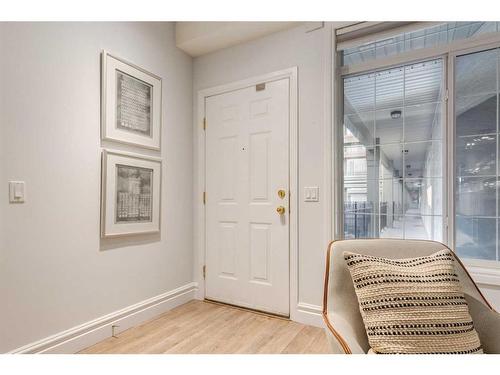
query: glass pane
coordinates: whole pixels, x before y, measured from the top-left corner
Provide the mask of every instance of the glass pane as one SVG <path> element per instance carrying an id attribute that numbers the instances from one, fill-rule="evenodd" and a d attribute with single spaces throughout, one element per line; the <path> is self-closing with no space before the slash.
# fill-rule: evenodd
<path id="1" fill-rule="evenodd" d="M 399 35 L 394 37 L 383 40 L 377 41 L 375 44 L 375 50 L 376 58 L 381 58 L 390 56 L 395 55 L 404 51 L 405 46 L 404 41 L 404 35 Z"/>
<path id="2" fill-rule="evenodd" d="M 375 73 L 368 74 L 351 77 L 344 79 L 344 115 L 367 112 L 375 110 Z"/>
<path id="3" fill-rule="evenodd" d="M 404 120 L 404 135 L 405 141 L 415 141 L 438 140 L 442 139 L 442 131 L 441 102 L 431 103 L 405 107 Z"/>
<path id="4" fill-rule="evenodd" d="M 447 28 L 445 23 L 444 25 L 440 25 L 426 29 L 416 31 L 405 34 L 406 43 L 405 44 L 405 50 L 407 51 L 414 50 L 422 48 L 428 48 L 447 43 Z"/>
<path id="5" fill-rule="evenodd" d="M 483 34 L 489 32 L 496 32 L 496 26 L 494 22 L 454 22 L 452 27 L 449 28 L 448 37 L 449 41 L 461 40 L 469 38 L 476 35 Z"/>
<path id="6" fill-rule="evenodd" d="M 497 220 L 489 218 L 474 218 L 457 216 L 455 220 L 456 242 L 456 251 L 460 258 L 468 258 L 492 260 L 496 260 L 496 234 Z"/>
<path id="7" fill-rule="evenodd" d="M 393 144 L 389 145 L 376 146 L 376 159 L 372 163 L 368 162 L 368 179 L 383 178 L 401 178 L 403 171 L 403 161 L 402 146 L 399 144 Z"/>
<path id="8" fill-rule="evenodd" d="M 496 94 L 489 94 L 485 95 L 460 97 L 456 99 L 456 107 L 455 111 L 456 117 L 456 132 L 457 136 L 472 135 L 491 134 L 497 132 L 497 123 L 498 99 Z"/>
<path id="9" fill-rule="evenodd" d="M 344 215 L 344 238 L 348 239 L 357 238 L 373 238 L 378 237 L 375 232 L 375 224 L 374 226 L 376 216 L 374 215 L 359 214 L 355 213 L 347 212 Z"/>
<path id="10" fill-rule="evenodd" d="M 403 141 L 403 107 L 394 107 L 390 109 L 380 110 L 376 112 L 375 125 L 376 144 L 398 143 Z"/>
<path id="11" fill-rule="evenodd" d="M 457 179 L 456 188 L 456 214 L 466 216 L 484 216 L 495 217 L 497 214 L 496 209 L 497 181 L 496 177 L 481 178 L 477 177 L 463 177 Z"/>
<path id="12" fill-rule="evenodd" d="M 404 225 L 402 216 L 386 215 L 370 215 L 347 212 L 344 215 L 344 232 L 345 238 L 403 238 L 403 230 Z"/>
<path id="13" fill-rule="evenodd" d="M 375 125 L 374 120 L 374 112 L 367 112 L 359 114 L 353 114 L 344 116 L 344 144 L 353 143 L 360 143 L 366 145 L 373 145 L 375 141 L 374 134 L 374 129 Z"/>
<path id="14" fill-rule="evenodd" d="M 456 169 L 457 177 L 467 176 L 488 175 L 496 175 L 496 157 L 497 139 L 496 135 L 480 135 L 476 136 L 458 137 L 456 144 Z"/>
<path id="15" fill-rule="evenodd" d="M 403 220 L 402 216 L 394 215 L 380 215 L 379 226 L 378 237 L 383 238 L 400 238 L 400 239 L 404 238 L 403 231 Z"/>
<path id="16" fill-rule="evenodd" d="M 343 57 L 343 65 L 353 65 L 376 59 L 375 48 L 375 44 L 370 44 L 372 45 L 362 46 L 358 48 L 347 49 L 342 51 Z"/>
<path id="17" fill-rule="evenodd" d="M 367 189 L 367 164 L 370 163 L 372 169 L 375 156 L 375 151 L 373 147 L 365 147 L 362 145 L 355 146 L 348 146 L 344 147 L 344 210 L 347 212 L 359 212 L 365 214 L 369 214 L 374 213 L 375 207 L 379 205 L 373 194 L 368 194 Z"/>
<path id="18" fill-rule="evenodd" d="M 362 178 L 366 179 L 367 173 L 367 160 L 373 160 L 375 152 L 373 147 L 366 147 L 362 145 L 354 145 L 350 146 L 344 146 L 344 175 L 346 179 L 354 178 L 354 179 L 358 180 Z"/>
<path id="19" fill-rule="evenodd" d="M 407 143 L 403 145 L 404 165 L 404 169 L 405 177 L 412 178 L 437 177 L 442 177 L 442 150 L 440 141 L 432 141 L 428 142 L 423 142 Z"/>
<path id="20" fill-rule="evenodd" d="M 394 68 L 345 79 L 346 114 L 344 120 L 344 230 L 347 238 L 383 237 L 402 238 L 429 238 L 442 239 L 442 222 L 442 192 L 441 103 L 436 100 L 441 98 L 443 72 L 441 59 Z M 405 235 L 405 214 L 412 216 L 414 230 Z M 426 229 L 422 215 L 429 222 L 436 223 Z M 436 216 L 436 219 L 427 219 L 427 216 Z M 416 231 L 418 223 L 420 230 Z"/>
<path id="21" fill-rule="evenodd" d="M 378 181 L 379 185 L 379 211 L 380 215 L 401 216 L 403 211 L 403 179 L 382 179 Z"/>
<path id="22" fill-rule="evenodd" d="M 496 81 L 497 73 L 497 57 L 498 51 L 495 49 L 482 52 L 459 56 L 456 61 L 456 70 L 455 97 L 458 98 L 496 93 L 497 89 Z"/>
<path id="23" fill-rule="evenodd" d="M 455 242 L 458 255 L 467 258 L 497 260 L 497 254 L 498 188 L 498 105 L 498 74 L 499 50 L 493 49 L 456 57 L 455 63 L 455 119 L 456 127 L 455 160 L 455 169 L 457 177 L 455 181 Z M 472 23 L 457 23 L 456 33 L 474 32 L 479 33 L 493 29 L 490 23 L 470 22 Z"/>
<path id="24" fill-rule="evenodd" d="M 404 83 L 403 76 L 404 72 L 402 67 L 380 71 L 376 73 L 375 88 L 376 97 L 375 100 L 377 110 L 388 108 L 399 107 L 403 106 L 404 96 Z"/>
<path id="25" fill-rule="evenodd" d="M 442 60 L 439 59 L 405 66 L 405 106 L 411 106 L 419 104 L 435 102 L 441 101 L 443 80 L 443 73 Z"/>
<path id="26" fill-rule="evenodd" d="M 433 240 L 442 241 L 442 222 L 443 220 L 441 216 L 410 215 L 406 215 L 404 218 L 404 237 L 414 239 Z"/>
<path id="27" fill-rule="evenodd" d="M 431 179 L 406 179 L 404 185 L 404 190 L 403 194 L 404 200 L 404 211 L 405 215 L 442 215 L 443 196 L 442 195 L 442 178 L 433 178 Z"/>

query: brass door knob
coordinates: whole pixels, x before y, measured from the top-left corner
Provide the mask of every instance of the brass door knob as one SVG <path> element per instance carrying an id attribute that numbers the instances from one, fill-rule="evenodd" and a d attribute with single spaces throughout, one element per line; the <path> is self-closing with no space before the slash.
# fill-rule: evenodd
<path id="1" fill-rule="evenodd" d="M 282 215 L 285 214 L 285 207 L 281 206 L 279 206 L 278 208 L 277 206 L 276 212 L 277 210 L 278 214 Z"/>

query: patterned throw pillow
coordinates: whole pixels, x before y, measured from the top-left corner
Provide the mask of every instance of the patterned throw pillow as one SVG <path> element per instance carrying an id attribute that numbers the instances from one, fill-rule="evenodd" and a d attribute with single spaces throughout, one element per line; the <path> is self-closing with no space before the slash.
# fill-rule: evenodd
<path id="1" fill-rule="evenodd" d="M 432 353 L 460 354 L 483 353 L 482 348 L 465 300 L 454 266 L 454 257 L 450 250 L 446 249 L 424 257 L 405 259 L 389 259 L 347 252 L 343 253 L 353 281 L 370 346 L 377 353 L 423 354 Z"/>

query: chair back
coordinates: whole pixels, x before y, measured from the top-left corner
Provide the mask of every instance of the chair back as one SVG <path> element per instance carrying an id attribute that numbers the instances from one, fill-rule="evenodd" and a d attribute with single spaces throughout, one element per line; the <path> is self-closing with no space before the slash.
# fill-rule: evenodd
<path id="1" fill-rule="evenodd" d="M 330 245 L 327 258 L 328 263 L 325 278 L 324 312 L 328 316 L 334 329 L 337 321 L 340 327 L 347 326 L 351 328 L 348 337 L 343 336 L 353 352 L 362 351 L 366 354 L 370 347 L 360 312 L 357 298 L 351 277 L 343 255 L 344 251 L 387 258 L 398 259 L 426 256 L 447 248 L 444 244 L 433 241 L 389 239 L 358 239 L 354 240 L 345 240 L 333 241 Z M 475 284 L 459 259 L 455 256 L 456 260 L 455 267 L 460 280 L 461 286 L 469 305 L 469 309 L 481 341 L 482 336 L 488 335 L 488 319 L 483 319 L 492 314 L 492 309 Z M 483 343 L 483 350 L 487 352 Z M 342 332 L 337 332 L 342 336 Z"/>

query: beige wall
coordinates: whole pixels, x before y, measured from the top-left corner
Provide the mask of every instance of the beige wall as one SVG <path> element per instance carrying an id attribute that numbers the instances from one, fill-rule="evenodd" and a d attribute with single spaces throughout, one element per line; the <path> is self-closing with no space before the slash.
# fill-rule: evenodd
<path id="1" fill-rule="evenodd" d="M 0 352 L 7 351 L 70 328 L 189 283 L 192 277 L 192 59 L 175 47 L 173 23 L 0 23 L 1 136 L 0 141 L 0 287 L 1 312 L 0 327 Z M 163 77 L 163 121 L 162 144 L 163 173 L 162 190 L 162 222 L 161 235 L 100 242 L 99 234 L 100 190 L 100 49 L 105 49 Z M 26 180 L 27 200 L 25 204 L 12 205 L 8 203 L 7 180 Z M 110 145 L 117 149 L 133 151 L 132 147 Z M 154 151 L 145 154 L 159 156 Z"/>

